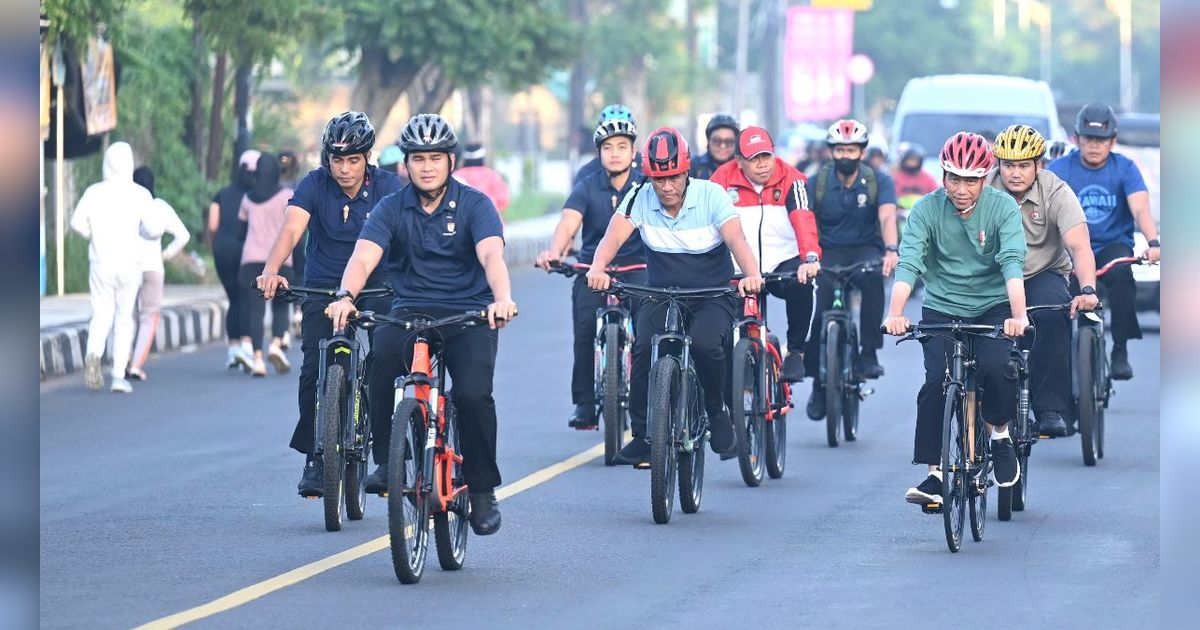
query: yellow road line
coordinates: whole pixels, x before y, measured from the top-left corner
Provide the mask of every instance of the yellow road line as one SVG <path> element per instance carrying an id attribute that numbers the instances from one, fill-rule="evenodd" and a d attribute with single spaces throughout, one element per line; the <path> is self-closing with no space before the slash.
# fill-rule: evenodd
<path id="1" fill-rule="evenodd" d="M 334 568 L 366 556 L 389 548 L 389 536 L 385 535 L 375 539 L 244 588 L 201 605 L 139 626 L 134 630 L 162 630 L 174 628 L 230 610 L 287 587 L 291 586 Z M 560 462 L 537 471 L 515 482 L 497 489 L 496 494 L 498 500 L 505 499 L 549 481 L 555 477 L 582 465 L 602 455 L 605 446 L 601 443 Z"/>

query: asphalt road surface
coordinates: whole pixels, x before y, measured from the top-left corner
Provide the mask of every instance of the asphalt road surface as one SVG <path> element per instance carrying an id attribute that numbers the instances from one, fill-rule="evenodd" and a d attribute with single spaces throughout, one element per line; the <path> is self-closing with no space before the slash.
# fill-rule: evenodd
<path id="1" fill-rule="evenodd" d="M 432 557 L 420 585 L 403 587 L 395 579 L 386 545 L 386 502 L 370 496 L 367 517 L 334 534 L 324 531 L 320 501 L 303 501 L 295 492 L 303 457 L 286 447 L 296 418 L 295 373 L 256 380 L 223 370 L 224 348 L 212 346 L 156 358 L 146 367 L 151 379 L 128 396 L 88 392 L 77 375 L 45 383 L 41 392 L 41 624 L 45 627 L 129 628 L 152 622 L 214 628 L 389 627 L 585 628 L 650 627 L 929 627 L 954 623 L 974 627 L 1154 627 L 1159 617 L 1159 338 L 1153 334 L 1130 346 L 1136 379 L 1119 385 L 1107 421 L 1107 456 L 1094 468 L 1084 468 L 1076 438 L 1040 444 L 1034 451 L 1028 509 L 1002 524 L 991 513 L 984 542 L 964 541 L 961 554 L 947 551 L 940 519 L 904 502 L 904 490 L 925 476 L 911 461 L 916 390 L 922 377 L 919 346 L 887 344 L 881 358 L 888 372 L 862 407 L 860 440 L 832 450 L 825 445 L 823 424 L 808 421 L 801 409 L 810 386 L 800 385 L 790 420 L 786 477 L 745 488 L 734 462 L 709 456 L 702 510 L 661 526 L 651 521 L 648 472 L 604 465 L 597 456 L 546 470 L 600 444 L 601 434 L 569 431 L 570 318 L 568 281 L 524 270 L 513 276 L 521 316 L 502 333 L 495 385 L 500 425 L 500 465 L 506 484 L 536 475 L 501 503 L 504 523 L 497 536 L 471 537 L 464 571 L 442 572 Z"/>

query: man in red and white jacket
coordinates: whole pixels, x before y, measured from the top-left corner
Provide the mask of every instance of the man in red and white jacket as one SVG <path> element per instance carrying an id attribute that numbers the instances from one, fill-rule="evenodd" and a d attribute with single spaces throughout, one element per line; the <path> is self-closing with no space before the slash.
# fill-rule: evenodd
<path id="1" fill-rule="evenodd" d="M 710 180 L 726 189 L 739 213 L 746 237 L 763 271 L 795 271 L 801 283 L 770 287 L 770 293 L 785 300 L 788 325 L 786 338 L 788 351 L 784 361 L 782 379 L 796 383 L 804 377 L 803 353 L 810 330 L 814 307 L 812 278 L 818 273 L 821 253 L 816 222 L 808 201 L 805 175 L 776 156 L 772 139 L 766 130 L 760 127 L 749 127 L 740 131 L 736 159 L 726 163 L 716 170 Z"/>

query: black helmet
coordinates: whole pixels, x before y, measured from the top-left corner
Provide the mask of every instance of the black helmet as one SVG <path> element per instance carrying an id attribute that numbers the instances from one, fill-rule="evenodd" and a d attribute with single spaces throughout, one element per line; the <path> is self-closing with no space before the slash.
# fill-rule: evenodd
<path id="1" fill-rule="evenodd" d="M 926 156 L 926 152 L 922 146 L 913 142 L 901 142 L 897 147 L 897 152 L 900 156 L 899 161 L 903 162 L 915 157 L 923 161 Z"/>
<path id="2" fill-rule="evenodd" d="M 410 119 L 402 131 L 400 136 L 399 145 L 406 155 L 415 152 L 439 152 L 452 153 L 457 145 L 457 138 L 451 125 L 441 117 L 435 114 L 417 114 Z"/>
<path id="3" fill-rule="evenodd" d="M 1104 138 L 1114 138 L 1117 133 L 1117 120 L 1112 108 L 1101 103 L 1091 103 L 1084 106 L 1079 112 L 1076 119 L 1075 131 L 1077 135 Z"/>
<path id="4" fill-rule="evenodd" d="M 367 153 L 371 150 L 375 142 L 375 131 L 367 116 L 363 112 L 353 111 L 348 111 L 332 118 L 326 126 L 322 139 L 322 148 L 326 154 L 341 156 Z"/>
<path id="5" fill-rule="evenodd" d="M 726 113 L 717 113 L 710 118 L 705 129 L 705 134 L 706 138 L 710 138 L 715 130 L 722 127 L 731 129 L 736 134 L 740 132 L 740 126 L 738 121 L 732 114 Z"/>

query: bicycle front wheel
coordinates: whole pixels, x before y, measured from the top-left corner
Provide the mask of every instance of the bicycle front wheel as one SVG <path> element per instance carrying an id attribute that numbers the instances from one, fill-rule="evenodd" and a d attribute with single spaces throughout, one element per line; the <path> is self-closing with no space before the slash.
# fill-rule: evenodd
<path id="1" fill-rule="evenodd" d="M 690 371 L 683 377 L 689 379 L 689 395 L 682 413 L 677 416 L 680 420 L 679 427 L 678 474 L 681 511 L 690 515 L 699 511 L 703 495 L 705 450 L 708 427 L 703 411 L 702 394 L 695 372 Z M 682 430 L 687 427 L 686 433 Z"/>
<path id="2" fill-rule="evenodd" d="M 648 428 L 651 439 L 651 503 L 653 519 L 657 524 L 669 523 L 673 510 L 677 465 L 679 425 L 682 421 L 677 415 L 682 379 L 681 370 L 676 358 L 664 355 L 655 365 L 651 375 L 650 401 L 647 416 Z"/>
<path id="3" fill-rule="evenodd" d="M 436 513 L 433 517 L 436 548 L 440 565 L 443 570 L 460 570 L 464 565 L 469 529 L 469 502 L 464 491 L 451 501 L 445 511 Z M 446 392 L 445 417 L 445 446 L 458 455 L 462 455 L 455 407 L 451 401 L 449 392 Z M 453 493 L 454 488 L 465 485 L 461 464 L 457 463 L 448 454 L 444 470 L 439 471 L 441 478 L 436 481 L 443 485 L 443 491 L 447 494 Z"/>
<path id="4" fill-rule="evenodd" d="M 767 381 L 764 390 L 771 393 L 769 404 L 779 409 L 767 424 L 765 432 L 765 446 L 768 476 L 773 479 L 780 479 L 785 472 L 787 450 L 786 437 L 786 414 L 787 406 L 790 402 L 790 387 L 779 381 L 781 367 L 775 357 L 779 355 L 779 342 L 772 335 L 769 340 L 775 351 L 775 355 L 765 355 Z"/>
<path id="5" fill-rule="evenodd" d="M 765 375 L 759 360 L 761 354 L 752 339 L 742 338 L 736 345 L 733 351 L 732 382 L 733 404 L 730 414 L 735 433 L 739 436 L 738 457 L 741 476 L 747 486 L 758 487 L 764 478 L 765 449 L 764 428 L 764 393 L 761 376 Z"/>
<path id="6" fill-rule="evenodd" d="M 617 464 L 617 455 L 624 445 L 625 423 L 626 411 L 624 394 L 629 375 L 625 372 L 624 347 L 620 340 L 619 325 L 610 322 L 604 328 L 604 367 L 602 375 L 602 412 L 605 434 L 605 465 L 612 466 Z"/>
<path id="7" fill-rule="evenodd" d="M 420 582 L 427 554 L 430 508 L 427 495 L 422 488 L 424 481 L 422 477 L 424 458 L 427 452 L 424 448 L 426 412 L 420 401 L 410 398 L 402 401 L 393 416 L 388 469 L 388 521 L 392 561 L 395 574 L 401 583 L 412 584 Z"/>
<path id="8" fill-rule="evenodd" d="M 942 510 L 946 542 L 951 552 L 958 552 L 961 546 L 965 517 L 967 483 L 964 426 L 965 422 L 962 411 L 963 399 L 957 385 L 950 385 L 947 390 L 943 418 L 943 428 L 941 458 L 941 466 L 943 478 L 942 497 Z"/>
<path id="9" fill-rule="evenodd" d="M 829 447 L 839 447 L 839 431 L 841 423 L 843 392 L 841 325 L 836 321 L 831 319 L 826 325 L 824 331 L 825 349 L 825 374 L 824 391 L 826 399 L 826 416 L 827 442 Z"/>
<path id="10" fill-rule="evenodd" d="M 1104 362 L 1104 356 L 1096 357 L 1095 352 L 1099 346 L 1096 330 L 1089 326 L 1080 326 L 1076 340 L 1076 376 L 1078 383 L 1078 411 L 1077 426 L 1080 437 L 1083 461 L 1086 466 L 1095 466 L 1097 458 L 1098 427 L 1101 408 L 1099 403 L 1096 362 Z"/>
<path id="11" fill-rule="evenodd" d="M 842 408 L 843 436 L 846 442 L 856 441 L 859 419 L 859 409 L 861 400 L 858 387 L 862 380 L 861 360 L 858 351 L 858 341 L 852 328 L 848 327 L 848 339 L 844 347 L 846 351 L 843 357 L 844 386 L 842 400 Z"/>
<path id="12" fill-rule="evenodd" d="M 351 421 L 352 433 L 356 447 L 356 451 L 352 456 L 347 457 L 345 482 L 346 492 L 346 511 L 350 520 L 360 520 L 364 518 L 366 509 L 365 479 L 368 474 L 368 460 L 370 453 L 369 442 L 370 430 L 368 413 L 357 404 L 352 406 L 357 416 Z M 365 400 L 365 392 L 358 388 L 356 395 L 359 401 Z"/>
<path id="13" fill-rule="evenodd" d="M 347 458 L 342 445 L 342 421 L 343 403 L 342 399 L 345 379 L 343 366 L 338 363 L 329 366 L 326 372 L 325 386 L 319 404 L 320 418 L 322 425 L 322 461 L 324 473 L 323 486 L 324 518 L 326 531 L 339 531 L 342 527 L 342 514 L 345 507 L 346 495 L 344 479 Z"/>

